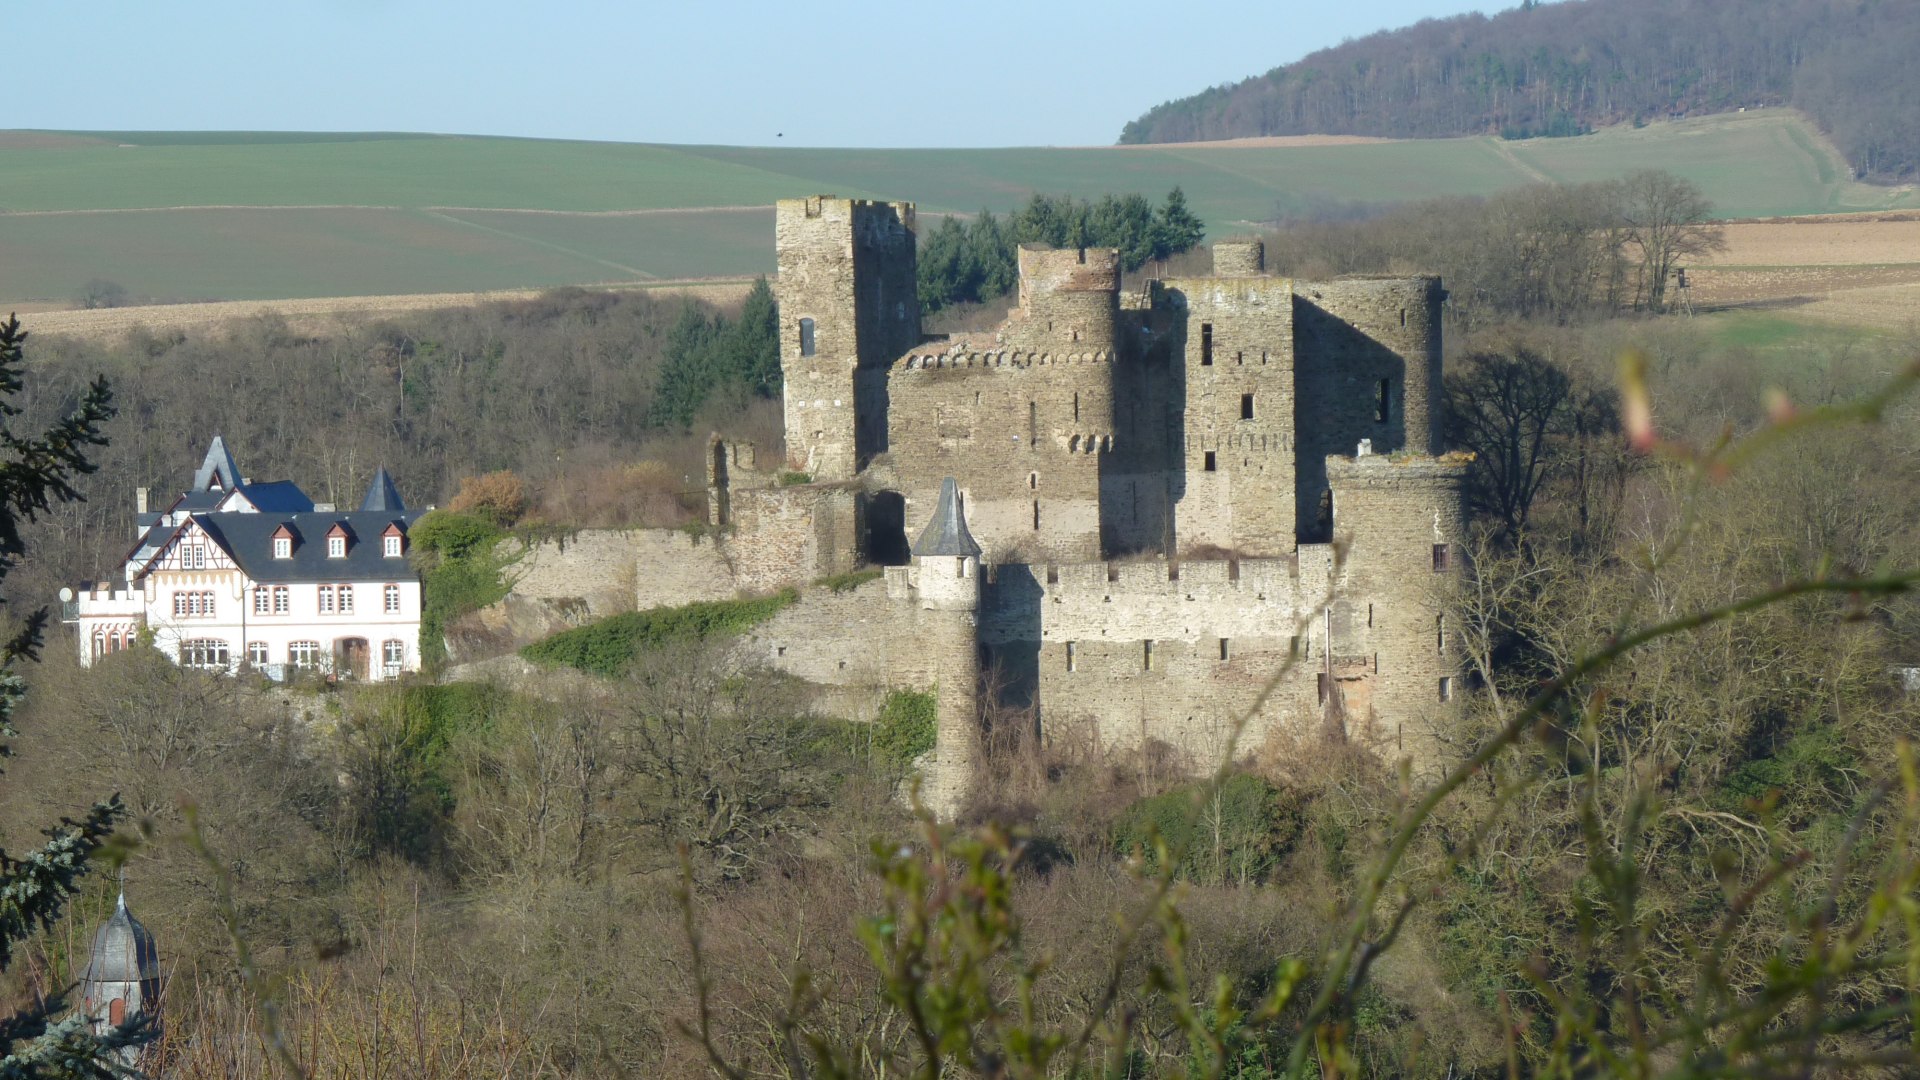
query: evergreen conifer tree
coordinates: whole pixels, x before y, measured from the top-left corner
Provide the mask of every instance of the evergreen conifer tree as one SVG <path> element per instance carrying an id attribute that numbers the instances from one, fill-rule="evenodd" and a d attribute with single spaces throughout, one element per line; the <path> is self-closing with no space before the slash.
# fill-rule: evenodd
<path id="1" fill-rule="evenodd" d="M 83 498 L 70 481 L 95 470 L 87 450 L 107 443 L 100 427 L 116 413 L 108 384 L 100 377 L 85 390 L 74 410 L 45 430 L 22 435 L 12 429 L 22 410 L 13 400 L 24 387 L 24 332 L 15 317 L 0 323 L 0 582 L 27 550 L 19 528 L 56 504 Z M 62 917 L 93 854 L 108 840 L 125 812 L 117 795 L 93 805 L 80 819 L 65 819 L 46 831 L 47 841 L 24 856 L 0 849 L 0 971 L 12 966 L 17 948 L 37 932 L 52 929 Z M 0 1019 L 0 1076 L 26 1078 L 106 1077 L 124 1075 L 108 1055 L 113 1049 L 143 1042 L 150 1035 L 140 1020 L 98 1037 L 90 1033 L 86 1017 L 77 1012 L 61 1017 L 67 1006 L 64 995 L 55 995 Z M 16 734 L 10 719 L 25 695 L 25 683 L 15 670 L 16 662 L 38 657 L 49 615 L 43 607 L 25 618 L 18 632 L 0 644 L 0 738 Z M 10 755 L 9 747 L 0 742 L 0 759 Z"/>
<path id="2" fill-rule="evenodd" d="M 1205 236 L 1204 223 L 1188 209 L 1182 189 L 1176 186 L 1168 194 L 1155 220 L 1154 258 L 1161 259 L 1190 250 Z"/>

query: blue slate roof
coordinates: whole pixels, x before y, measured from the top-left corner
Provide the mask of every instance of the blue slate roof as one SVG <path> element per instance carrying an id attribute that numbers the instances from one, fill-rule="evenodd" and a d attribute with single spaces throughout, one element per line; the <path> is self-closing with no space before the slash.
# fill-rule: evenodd
<path id="1" fill-rule="evenodd" d="M 375 512 L 396 513 L 405 511 L 406 507 L 388 470 L 382 465 L 377 471 L 363 499 L 360 510 L 364 512 Z"/>
<path id="2" fill-rule="evenodd" d="M 403 511 L 397 514 L 381 512 L 318 512 L 291 514 L 228 512 L 194 515 L 194 519 L 220 544 L 251 579 L 262 582 L 313 583 L 410 579 L 414 574 L 405 556 L 390 559 L 384 555 L 383 533 L 397 523 L 404 533 L 422 513 Z M 326 537 L 336 525 L 343 526 L 350 537 L 345 558 L 328 558 Z M 291 558 L 273 558 L 272 537 L 284 525 L 295 535 Z"/>
<path id="3" fill-rule="evenodd" d="M 292 481 L 276 481 L 244 484 L 237 489 L 263 513 L 291 513 L 310 512 L 314 510 L 314 502 Z"/>

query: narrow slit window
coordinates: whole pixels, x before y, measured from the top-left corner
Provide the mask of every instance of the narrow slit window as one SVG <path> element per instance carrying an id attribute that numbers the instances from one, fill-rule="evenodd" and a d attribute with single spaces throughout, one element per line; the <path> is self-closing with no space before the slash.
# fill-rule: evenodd
<path id="1" fill-rule="evenodd" d="M 1243 351 L 1236 351 L 1235 356 L 1235 360 L 1236 366 L 1244 366 L 1244 355 Z"/>
<path id="2" fill-rule="evenodd" d="M 1378 382 L 1376 408 L 1376 422 L 1386 423 L 1389 417 L 1391 386 L 1391 381 L 1387 379 L 1382 379 Z"/>
<path id="3" fill-rule="evenodd" d="M 1432 570 L 1436 573 L 1447 572 L 1451 567 L 1451 548 L 1449 544 L 1442 543 L 1432 545 Z"/>
<path id="4" fill-rule="evenodd" d="M 1072 673 L 1076 671 L 1076 642 L 1069 641 L 1065 643 L 1065 665 L 1067 673 Z"/>
<path id="5" fill-rule="evenodd" d="M 1290 637 L 1289 650 L 1289 656 L 1296 659 L 1300 657 L 1301 653 L 1301 638 L 1297 635 Z"/>
<path id="6" fill-rule="evenodd" d="M 1073 396 L 1072 416 L 1076 422 L 1080 420 L 1080 398 L 1077 392 Z"/>
<path id="7" fill-rule="evenodd" d="M 1241 405 L 1240 418 L 1243 420 L 1250 420 L 1254 418 L 1254 395 L 1250 393 L 1241 395 Z"/>
<path id="8" fill-rule="evenodd" d="M 1219 659 L 1223 662 L 1227 662 L 1230 658 L 1230 647 L 1228 638 L 1223 637 L 1219 639 Z"/>
<path id="9" fill-rule="evenodd" d="M 956 578 L 965 578 L 968 576 L 967 569 L 967 560 L 965 556 L 956 557 Z"/>
<path id="10" fill-rule="evenodd" d="M 1037 447 L 1038 439 L 1037 402 L 1029 402 L 1029 435 L 1030 445 Z"/>
<path id="11" fill-rule="evenodd" d="M 1438 701 L 1447 702 L 1451 700 L 1453 695 L 1453 679 L 1449 676 L 1443 676 L 1438 679 Z"/>
<path id="12" fill-rule="evenodd" d="M 1369 604 L 1367 610 L 1367 625 L 1370 630 L 1374 625 L 1374 605 Z"/>
<path id="13" fill-rule="evenodd" d="M 1201 329 L 1201 366 L 1213 366 L 1213 328 L 1211 323 L 1203 323 Z"/>
<path id="14" fill-rule="evenodd" d="M 1149 671 L 1153 670 L 1153 649 L 1154 643 L 1151 639 L 1143 641 L 1143 670 Z"/>
<path id="15" fill-rule="evenodd" d="M 813 319 L 804 317 L 799 320 L 799 340 L 800 356 L 809 357 L 815 355 L 816 346 L 815 341 L 815 324 Z"/>
<path id="16" fill-rule="evenodd" d="M 1037 498 L 1032 501 L 1032 526 L 1033 530 L 1038 531 L 1041 527 L 1041 517 L 1040 504 Z"/>
<path id="17" fill-rule="evenodd" d="M 1445 615 L 1436 615 L 1436 650 L 1444 653 L 1446 646 L 1446 638 Z"/>
<path id="18" fill-rule="evenodd" d="M 1217 455 L 1215 451 L 1206 451 L 1204 454 L 1204 471 L 1211 472 L 1217 471 Z"/>

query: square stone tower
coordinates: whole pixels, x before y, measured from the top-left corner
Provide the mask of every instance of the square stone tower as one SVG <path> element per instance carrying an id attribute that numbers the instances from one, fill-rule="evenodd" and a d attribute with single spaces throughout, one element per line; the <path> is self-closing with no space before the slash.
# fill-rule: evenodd
<path id="1" fill-rule="evenodd" d="M 777 282 L 784 389 L 787 466 L 821 481 L 849 481 L 874 454 L 886 450 L 886 367 L 919 341 L 920 315 L 917 298 L 914 208 L 911 204 L 814 196 L 778 201 L 776 209 Z"/>

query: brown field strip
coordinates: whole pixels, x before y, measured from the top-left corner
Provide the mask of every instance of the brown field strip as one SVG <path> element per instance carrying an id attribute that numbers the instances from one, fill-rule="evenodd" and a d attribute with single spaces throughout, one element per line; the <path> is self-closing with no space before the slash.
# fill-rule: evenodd
<path id="1" fill-rule="evenodd" d="M 265 315 L 284 317 L 295 331 L 320 332 L 336 329 L 342 321 L 384 317 L 419 311 L 468 306 L 487 302 L 534 300 L 549 289 L 522 289 L 472 293 L 443 293 L 251 301 L 228 301 L 83 310 L 19 310 L 22 325 L 31 332 L 101 341 L 114 340 L 139 327 L 151 332 L 200 331 Z M 687 295 L 718 304 L 738 302 L 752 285 L 747 279 L 663 281 L 642 286 L 622 285 L 615 291 Z"/>
<path id="2" fill-rule="evenodd" d="M 1731 223 L 1726 226 L 1727 249 L 1692 267 L 1693 303 L 1702 308 L 1773 310 L 1792 317 L 1902 331 L 1920 324 L 1920 214 L 1904 213 L 1841 215 Z"/>

